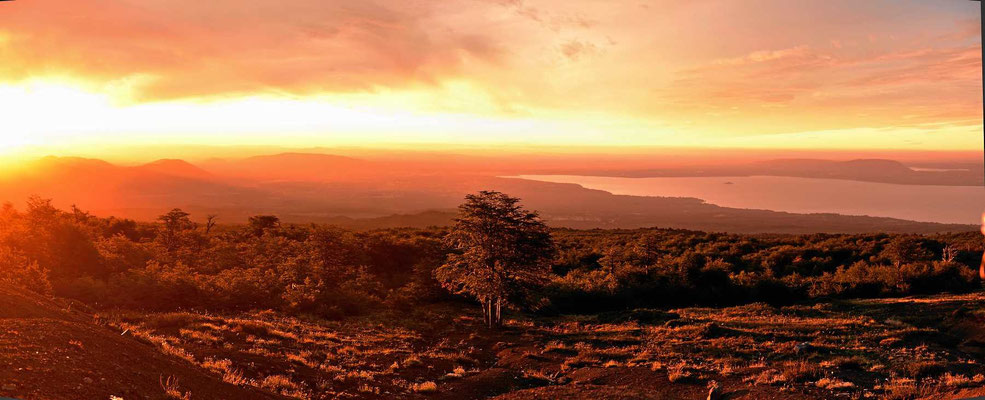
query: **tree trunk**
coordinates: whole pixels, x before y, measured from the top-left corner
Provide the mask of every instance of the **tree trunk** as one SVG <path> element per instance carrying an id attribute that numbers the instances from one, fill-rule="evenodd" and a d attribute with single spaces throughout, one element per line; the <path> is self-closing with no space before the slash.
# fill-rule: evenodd
<path id="1" fill-rule="evenodd" d="M 496 305 L 496 325 L 498 326 L 502 326 L 501 309 L 501 298 L 497 298 Z"/>
<path id="2" fill-rule="evenodd" d="M 495 317 L 493 313 L 493 307 L 492 309 L 493 303 L 491 298 L 487 300 L 487 308 L 489 316 L 488 327 L 493 329 L 495 321 Z"/>
<path id="3" fill-rule="evenodd" d="M 483 310 L 484 316 L 483 325 L 487 325 L 489 321 L 489 316 L 487 304 L 488 304 L 487 300 L 485 298 L 481 298 L 480 300 L 481 306 Z"/>

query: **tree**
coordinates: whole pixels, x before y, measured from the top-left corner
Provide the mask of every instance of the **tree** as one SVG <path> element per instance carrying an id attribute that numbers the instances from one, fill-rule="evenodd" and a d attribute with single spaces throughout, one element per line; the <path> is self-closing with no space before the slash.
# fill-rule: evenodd
<path id="1" fill-rule="evenodd" d="M 495 191 L 482 191 L 477 194 L 470 194 L 459 208 L 459 217 L 444 242 L 456 251 L 448 257 L 447 262 L 435 270 L 435 276 L 444 287 L 454 293 L 475 297 L 482 305 L 488 327 L 501 326 L 501 309 L 504 303 L 516 305 L 526 300 L 532 287 L 545 283 L 550 271 L 550 264 L 556 251 L 549 230 L 536 213 L 525 210 L 519 205 L 520 199 Z"/>
<path id="2" fill-rule="evenodd" d="M 271 215 L 258 215 L 256 216 L 249 217 L 249 228 L 255 236 L 262 236 L 266 230 L 274 229 L 280 226 L 280 221 L 278 217 Z"/>
<path id="3" fill-rule="evenodd" d="M 883 253 L 895 266 L 898 270 L 904 264 L 917 261 L 924 261 L 930 258 L 930 252 L 923 247 L 921 242 L 914 237 L 908 236 L 900 236 L 893 239 L 884 249 Z"/>
<path id="4" fill-rule="evenodd" d="M 162 222 L 163 227 L 160 238 L 168 251 L 172 251 L 176 249 L 180 243 L 180 235 L 182 231 L 194 229 L 195 225 L 189 218 L 190 214 L 178 208 L 175 208 L 166 214 L 159 216 L 158 221 Z"/>
<path id="5" fill-rule="evenodd" d="M 215 226 L 217 222 L 216 221 L 218 217 L 218 215 L 214 214 L 208 214 L 207 217 L 205 228 L 205 233 L 207 236 L 210 232 Z"/>

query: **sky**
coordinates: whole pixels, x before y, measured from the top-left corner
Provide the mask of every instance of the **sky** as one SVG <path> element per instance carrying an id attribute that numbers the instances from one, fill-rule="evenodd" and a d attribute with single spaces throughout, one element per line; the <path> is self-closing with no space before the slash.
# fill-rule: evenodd
<path id="1" fill-rule="evenodd" d="M 425 148 L 459 145 L 522 146 L 576 146 L 588 148 L 659 146 L 705 148 L 981 151 L 982 145 L 982 105 L 979 3 L 963 0 L 671 0 L 627 1 L 518 0 L 352 1 L 328 0 L 217 0 L 186 2 L 168 0 L 0 1 L 0 153 L 32 152 L 49 153 L 154 145 L 405 146 Z"/>

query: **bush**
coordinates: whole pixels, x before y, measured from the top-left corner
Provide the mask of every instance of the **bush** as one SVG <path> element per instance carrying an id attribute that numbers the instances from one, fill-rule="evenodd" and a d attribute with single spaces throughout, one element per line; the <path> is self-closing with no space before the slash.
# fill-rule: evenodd
<path id="1" fill-rule="evenodd" d="M 180 210 L 171 210 L 160 225 L 93 216 L 77 210 L 67 213 L 55 209 L 48 200 L 33 198 L 24 213 L 8 205 L 0 209 L 0 284 L 24 287 L 35 291 L 78 299 L 95 306 L 167 311 L 190 309 L 241 311 L 271 309 L 336 318 L 368 312 L 384 307 L 403 311 L 428 302 L 455 300 L 432 278 L 436 267 L 444 264 L 451 251 L 442 241 L 449 229 L 393 229 L 357 232 L 326 226 L 263 226 L 261 230 L 238 227 L 219 227 L 207 235 Z M 523 292 L 535 291 L 521 301 L 542 313 L 606 313 L 602 318 L 657 322 L 665 317 L 648 309 L 695 305 L 730 305 L 760 301 L 776 305 L 819 297 L 868 297 L 969 291 L 978 287 L 977 269 L 982 257 L 982 240 L 978 232 L 924 236 L 876 234 L 854 235 L 736 235 L 665 229 L 579 231 L 555 228 L 549 232 L 558 251 L 544 275 Z"/>

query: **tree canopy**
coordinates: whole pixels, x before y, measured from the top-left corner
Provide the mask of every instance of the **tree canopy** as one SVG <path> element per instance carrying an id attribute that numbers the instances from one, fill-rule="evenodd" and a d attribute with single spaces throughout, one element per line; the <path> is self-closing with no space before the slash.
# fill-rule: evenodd
<path id="1" fill-rule="evenodd" d="M 521 207 L 520 199 L 495 191 L 482 191 L 466 196 L 466 202 L 459 207 L 460 214 L 445 241 L 455 252 L 449 255 L 446 263 L 435 271 L 435 275 L 445 288 L 455 293 L 474 297 L 482 302 L 488 325 L 500 325 L 500 309 L 503 304 L 518 306 L 529 305 L 530 289 L 547 282 L 555 250 L 550 231 L 537 214 Z"/>

